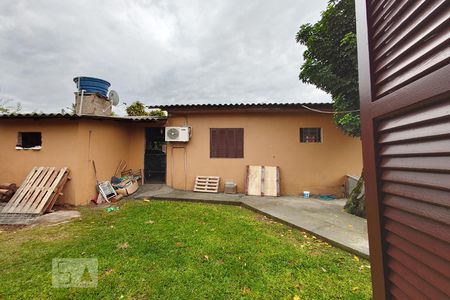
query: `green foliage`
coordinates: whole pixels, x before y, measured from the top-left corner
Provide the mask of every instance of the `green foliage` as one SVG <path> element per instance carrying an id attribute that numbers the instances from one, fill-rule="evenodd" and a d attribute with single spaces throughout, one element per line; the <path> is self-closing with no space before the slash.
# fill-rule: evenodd
<path id="1" fill-rule="evenodd" d="M 130 105 L 126 108 L 126 113 L 127 111 L 128 116 L 148 116 L 165 117 L 166 115 L 164 112 L 158 109 L 148 111 L 147 112 L 146 107 L 143 103 L 139 101 L 135 101 Z"/>
<path id="2" fill-rule="evenodd" d="M 19 113 L 22 109 L 22 105 L 19 103 L 18 103 L 14 106 L 8 105 L 9 102 L 11 102 L 11 100 L 2 98 L 0 98 L 0 114 L 8 114 Z"/>
<path id="3" fill-rule="evenodd" d="M 118 211 L 108 213 L 103 209 L 80 208 L 82 219 L 55 226 L 39 226 L 0 232 L 0 297 L 6 299 L 168 299 L 288 299 L 298 298 L 303 299 L 371 299 L 371 289 L 369 262 L 318 240 L 308 234 L 291 228 L 239 207 L 190 203 L 129 201 L 121 204 Z M 52 288 L 52 262 L 53 258 L 98 258 L 98 288 Z"/>
<path id="4" fill-rule="evenodd" d="M 151 110 L 147 113 L 151 116 L 160 117 L 166 117 L 166 113 L 165 112 L 160 110 L 161 109 L 153 109 L 155 110 Z"/>
<path id="5" fill-rule="evenodd" d="M 147 116 L 148 114 L 145 106 L 142 102 L 138 101 L 136 101 L 134 102 L 126 108 L 126 113 L 127 111 L 128 116 Z"/>
<path id="6" fill-rule="evenodd" d="M 359 106 L 358 78 L 357 57 L 356 32 L 354 0 L 330 0 L 326 9 L 322 14 L 321 19 L 315 24 L 303 24 L 296 36 L 296 41 L 307 47 L 303 55 L 304 60 L 299 77 L 303 82 L 315 85 L 332 96 L 335 113 L 334 120 L 338 127 L 342 129 L 344 133 L 356 137 L 360 137 L 360 123 L 359 112 L 339 113 L 340 112 L 358 110 Z"/>
<path id="7" fill-rule="evenodd" d="M 74 115 L 76 112 L 76 105 L 77 104 L 73 103 L 71 105 L 66 107 L 66 108 L 61 109 L 61 113 L 64 114 L 70 114 Z"/>

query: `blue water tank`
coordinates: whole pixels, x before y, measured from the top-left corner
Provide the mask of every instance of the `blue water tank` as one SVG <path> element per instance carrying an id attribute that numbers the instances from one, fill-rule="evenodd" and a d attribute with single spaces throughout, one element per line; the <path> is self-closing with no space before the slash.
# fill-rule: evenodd
<path id="1" fill-rule="evenodd" d="M 108 88 L 110 87 L 110 83 L 104 80 L 96 78 L 90 77 L 76 77 L 72 80 L 76 83 L 78 90 L 79 91 L 83 90 L 87 93 L 97 93 L 107 97 Z"/>

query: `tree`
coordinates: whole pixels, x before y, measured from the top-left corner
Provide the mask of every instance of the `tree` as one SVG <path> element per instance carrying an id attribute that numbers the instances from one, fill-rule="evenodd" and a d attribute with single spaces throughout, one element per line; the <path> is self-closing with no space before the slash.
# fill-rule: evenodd
<path id="1" fill-rule="evenodd" d="M 66 107 L 66 108 L 61 109 L 61 114 L 69 114 L 74 115 L 76 112 L 76 105 L 77 104 L 73 103 L 71 105 Z"/>
<path id="2" fill-rule="evenodd" d="M 359 93 L 358 88 L 358 73 L 356 41 L 356 26 L 354 0 L 329 0 L 326 10 L 322 12 L 320 20 L 314 24 L 303 24 L 295 37 L 297 42 L 307 47 L 303 54 L 304 62 L 301 68 L 299 77 L 303 82 L 312 84 L 331 95 L 333 102 L 334 115 L 333 119 L 337 126 L 346 134 L 353 137 L 360 137 Z M 361 195 L 363 184 L 363 173 L 356 187 L 352 192 L 345 207 L 348 212 L 361 216 L 365 216 L 364 199 Z"/>
<path id="3" fill-rule="evenodd" d="M 156 109 L 148 111 L 147 112 L 146 107 L 142 102 L 138 101 L 136 101 L 129 105 L 126 109 L 126 113 L 127 111 L 128 116 L 148 116 L 165 117 L 166 115 L 162 110 Z"/>
<path id="4" fill-rule="evenodd" d="M 17 113 L 21 111 L 22 109 L 22 107 L 20 103 L 18 103 L 14 106 L 8 105 L 9 101 L 10 102 L 12 101 L 9 99 L 0 98 L 0 114 L 8 114 Z"/>

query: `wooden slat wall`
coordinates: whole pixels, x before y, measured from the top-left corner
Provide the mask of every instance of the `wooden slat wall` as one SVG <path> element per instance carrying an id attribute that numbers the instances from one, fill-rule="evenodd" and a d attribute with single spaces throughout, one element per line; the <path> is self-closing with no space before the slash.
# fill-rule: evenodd
<path id="1" fill-rule="evenodd" d="M 374 1 L 371 5 L 372 34 L 371 38 L 373 46 L 372 54 L 373 74 L 372 82 L 373 86 L 373 99 L 377 100 L 395 91 L 408 84 L 417 80 L 446 65 L 450 62 L 450 0 L 403 0 L 397 1 L 391 0 L 389 1 Z"/>
<path id="2" fill-rule="evenodd" d="M 450 299 L 450 293 L 450 109 L 450 99 L 441 103 L 429 105 L 425 108 L 383 120 L 378 127 L 378 140 L 382 197 L 384 233 L 383 241 L 386 249 L 387 287 L 389 294 L 397 298 L 428 299 Z"/>

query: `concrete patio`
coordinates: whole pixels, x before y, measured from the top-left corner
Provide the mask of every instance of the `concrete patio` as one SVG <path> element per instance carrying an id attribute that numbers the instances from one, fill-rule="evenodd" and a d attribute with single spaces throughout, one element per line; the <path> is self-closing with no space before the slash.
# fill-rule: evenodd
<path id="1" fill-rule="evenodd" d="M 239 205 L 270 217 L 290 226 L 309 232 L 317 237 L 345 250 L 363 257 L 369 258 L 369 250 L 367 232 L 367 224 L 366 220 L 349 214 L 344 211 L 345 199 L 339 199 L 328 201 L 311 198 L 307 199 L 300 197 L 291 196 L 275 197 L 266 197 L 248 196 L 240 194 L 233 195 L 220 193 L 218 194 L 200 193 L 187 191 L 175 190 L 165 185 L 159 184 L 142 185 L 139 190 L 130 199 L 148 199 L 161 200 L 184 201 L 233 205 Z"/>

